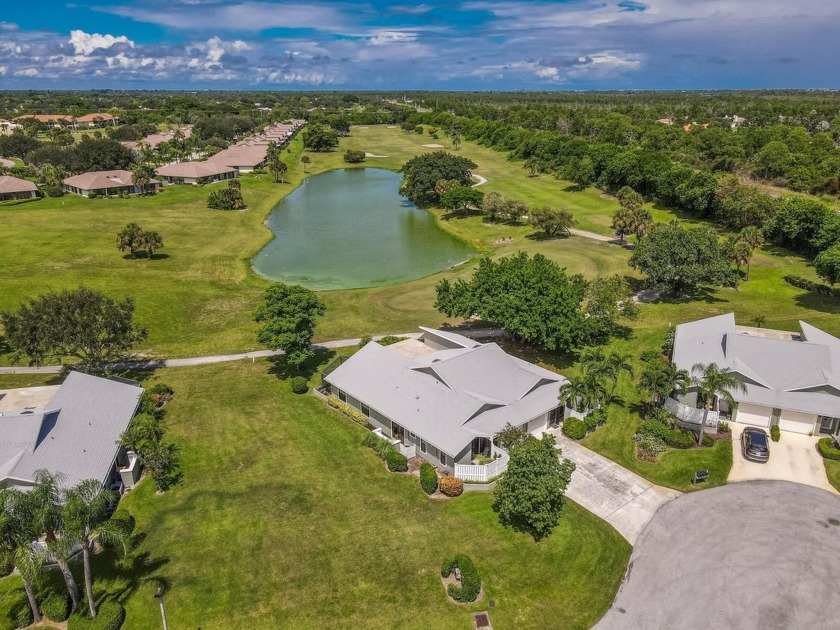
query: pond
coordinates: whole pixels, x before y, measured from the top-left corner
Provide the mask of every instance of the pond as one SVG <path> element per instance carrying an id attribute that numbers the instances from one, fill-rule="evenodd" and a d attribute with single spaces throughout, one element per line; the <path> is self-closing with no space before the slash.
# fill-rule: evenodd
<path id="1" fill-rule="evenodd" d="M 308 178 L 273 209 L 266 223 L 276 237 L 252 260 L 255 271 L 266 278 L 291 284 L 300 284 L 314 290 L 326 290 L 370 287 L 401 283 L 430 275 L 471 258 L 475 252 L 464 243 L 440 228 L 431 213 L 416 206 L 398 193 L 402 175 L 387 170 L 366 168 L 331 171 Z"/>

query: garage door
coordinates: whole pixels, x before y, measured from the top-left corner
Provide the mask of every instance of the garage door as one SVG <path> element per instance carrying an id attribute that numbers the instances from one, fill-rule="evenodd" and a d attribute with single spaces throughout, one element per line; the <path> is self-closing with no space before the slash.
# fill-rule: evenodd
<path id="1" fill-rule="evenodd" d="M 786 410 L 782 410 L 779 423 L 780 430 L 803 434 L 807 434 L 813 430 L 816 419 L 816 415 Z"/>
<path id="2" fill-rule="evenodd" d="M 769 427 L 772 408 L 743 403 L 738 406 L 736 422 L 761 427 Z"/>

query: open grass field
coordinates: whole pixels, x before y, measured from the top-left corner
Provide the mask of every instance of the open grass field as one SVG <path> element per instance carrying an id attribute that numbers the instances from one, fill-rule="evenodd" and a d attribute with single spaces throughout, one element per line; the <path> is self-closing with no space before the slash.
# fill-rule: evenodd
<path id="1" fill-rule="evenodd" d="M 167 370 L 154 375 L 174 387 L 176 395 L 166 408 L 168 436 L 182 447 L 184 483 L 159 496 L 148 481 L 125 497 L 118 513 L 135 517 L 143 540 L 131 556 L 118 567 L 108 553 L 96 556 L 97 587 L 120 593 L 128 613 L 125 630 L 147 630 L 160 624 L 152 577 L 165 579 L 172 585 L 166 599 L 170 627 L 228 630 L 266 628 L 468 628 L 472 611 L 487 610 L 492 598 L 491 620 L 496 628 L 587 628 L 597 621 L 610 605 L 630 555 L 630 545 L 608 524 L 568 501 L 559 527 L 542 542 L 501 527 L 491 507 L 491 493 L 471 493 L 450 501 L 429 500 L 414 476 L 389 474 L 374 453 L 360 444 L 365 431 L 311 395 L 291 395 L 288 381 L 276 378 L 274 364 L 261 361 Z M 446 601 L 439 577 L 440 561 L 456 551 L 471 555 L 484 582 L 485 600 L 472 605 L 459 606 Z M 0 580 L 0 606 L 20 597 L 15 579 Z"/>

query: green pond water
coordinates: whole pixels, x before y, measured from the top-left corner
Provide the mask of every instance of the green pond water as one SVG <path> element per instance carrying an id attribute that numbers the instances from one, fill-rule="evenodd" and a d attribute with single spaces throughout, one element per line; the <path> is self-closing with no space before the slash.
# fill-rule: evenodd
<path id="1" fill-rule="evenodd" d="M 400 283 L 426 276 L 471 258 L 475 251 L 437 226 L 432 214 L 414 205 L 398 193 L 401 175 L 387 170 L 366 168 L 332 171 L 308 178 L 272 210 L 266 223 L 276 236 L 252 261 L 255 271 L 268 279 L 302 285 L 315 290 L 325 290 L 369 287 Z"/>

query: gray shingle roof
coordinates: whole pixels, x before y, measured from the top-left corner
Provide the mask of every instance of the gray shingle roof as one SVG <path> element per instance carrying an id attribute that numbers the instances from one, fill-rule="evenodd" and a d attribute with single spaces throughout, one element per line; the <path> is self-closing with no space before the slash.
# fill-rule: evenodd
<path id="1" fill-rule="evenodd" d="M 746 385 L 747 391 L 733 393 L 736 401 L 831 416 L 840 415 L 840 340 L 804 322 L 800 322 L 802 340 L 785 340 L 741 332 L 736 329 L 734 314 L 730 313 L 676 326 L 673 361 L 679 368 L 689 370 L 697 363 L 714 363 L 738 373 Z"/>
<path id="2" fill-rule="evenodd" d="M 456 455 L 477 436 L 491 437 L 508 423 L 519 425 L 557 407 L 559 388 L 566 379 L 562 376 L 508 355 L 496 343 L 480 344 L 462 337 L 474 347 L 442 350 L 416 358 L 409 358 L 376 343 L 369 343 L 329 375 L 327 381 L 451 455 Z"/>
<path id="3" fill-rule="evenodd" d="M 121 433 L 127 428 L 135 412 L 143 389 L 137 386 L 72 371 L 53 398 L 44 409 L 29 413 L 3 414 L 0 418 L 0 484 L 17 485 L 15 481 L 31 482 L 40 468 L 63 474 L 69 486 L 87 478 L 105 482 L 118 451 L 117 442 Z"/>

